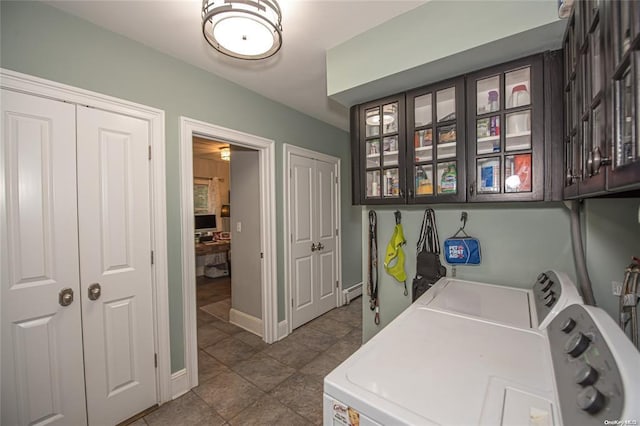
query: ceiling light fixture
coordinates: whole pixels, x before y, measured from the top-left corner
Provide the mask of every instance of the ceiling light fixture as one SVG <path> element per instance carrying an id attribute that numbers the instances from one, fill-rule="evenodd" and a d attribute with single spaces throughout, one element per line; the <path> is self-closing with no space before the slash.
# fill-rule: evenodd
<path id="1" fill-rule="evenodd" d="M 282 42 L 281 10 L 276 0 L 203 0 L 202 13 L 202 29 L 204 37 L 211 46 L 218 51 L 228 56 L 240 59 L 251 60 L 265 59 L 275 54 L 281 48 Z"/>
<path id="2" fill-rule="evenodd" d="M 230 161 L 230 149 L 227 147 L 223 148 L 221 148 L 220 152 L 220 156 L 222 160 L 226 161 Z"/>

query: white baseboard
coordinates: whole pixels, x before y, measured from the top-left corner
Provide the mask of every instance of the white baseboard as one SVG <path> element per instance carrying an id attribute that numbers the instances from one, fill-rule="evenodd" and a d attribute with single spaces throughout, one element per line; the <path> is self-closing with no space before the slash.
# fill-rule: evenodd
<path id="1" fill-rule="evenodd" d="M 343 304 L 348 304 L 352 300 L 356 298 L 357 297 L 362 295 L 362 291 L 363 283 L 359 283 L 347 289 L 343 290 Z"/>
<path id="2" fill-rule="evenodd" d="M 288 324 L 287 320 L 284 320 L 278 323 L 277 341 L 282 339 L 288 335 Z"/>
<path id="3" fill-rule="evenodd" d="M 171 375 L 171 396 L 173 400 L 185 394 L 189 391 L 189 382 L 186 368 L 176 372 Z"/>
<path id="4" fill-rule="evenodd" d="M 263 331 L 263 323 L 261 319 L 231 308 L 229 315 L 229 322 L 242 328 L 252 333 L 262 337 Z"/>

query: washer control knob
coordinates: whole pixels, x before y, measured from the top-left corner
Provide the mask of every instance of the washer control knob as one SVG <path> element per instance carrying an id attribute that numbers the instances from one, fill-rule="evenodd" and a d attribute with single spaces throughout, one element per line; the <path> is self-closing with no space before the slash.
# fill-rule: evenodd
<path id="1" fill-rule="evenodd" d="M 565 352 L 571 356 L 575 358 L 582 354 L 588 347 L 591 341 L 590 339 L 581 332 L 578 332 L 571 335 L 569 339 L 565 345 Z"/>
<path id="2" fill-rule="evenodd" d="M 578 369 L 576 373 L 575 378 L 576 383 L 583 387 L 588 386 L 593 384 L 598 380 L 599 374 L 597 370 L 593 367 L 587 363 L 586 363 Z"/>
<path id="3" fill-rule="evenodd" d="M 595 414 L 599 412 L 604 407 L 605 403 L 605 398 L 603 394 L 593 386 L 588 386 L 579 393 L 577 397 L 577 404 L 580 409 L 590 414 Z"/>
<path id="4" fill-rule="evenodd" d="M 546 298 L 545 306 L 550 307 L 556 302 L 556 299 L 553 293 L 554 292 L 550 292 L 550 297 Z"/>
<path id="5" fill-rule="evenodd" d="M 548 291 L 554 284 L 554 281 L 550 280 L 548 280 L 547 279 L 546 284 L 543 285 L 542 290 L 544 292 Z"/>
<path id="6" fill-rule="evenodd" d="M 573 318 L 569 317 L 562 323 L 560 327 L 561 331 L 568 334 L 570 332 L 574 329 L 576 325 L 576 321 Z"/>

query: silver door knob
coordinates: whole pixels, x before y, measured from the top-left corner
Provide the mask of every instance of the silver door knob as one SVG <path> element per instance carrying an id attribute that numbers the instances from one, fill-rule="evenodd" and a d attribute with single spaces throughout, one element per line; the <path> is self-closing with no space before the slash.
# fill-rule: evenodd
<path id="1" fill-rule="evenodd" d="M 324 245 L 323 244 L 319 242 L 317 246 L 317 250 L 322 250 L 324 249 Z"/>
<path id="2" fill-rule="evenodd" d="M 101 294 L 101 287 L 99 283 L 93 283 L 95 284 L 91 284 L 88 288 L 88 298 L 93 301 L 94 301 L 100 298 Z"/>
<path id="3" fill-rule="evenodd" d="M 317 249 L 315 243 L 312 243 L 311 248 L 311 252 L 315 252 Z"/>
<path id="4" fill-rule="evenodd" d="M 70 288 L 63 288 L 59 293 L 59 304 L 64 307 L 68 306 L 73 302 L 74 296 L 73 290 Z"/>
<path id="5" fill-rule="evenodd" d="M 591 171 L 593 175 L 599 174 L 600 168 L 603 166 L 611 164 L 610 159 L 601 155 L 600 147 L 595 147 L 589 154 L 590 157 L 592 157 L 592 169 Z"/>

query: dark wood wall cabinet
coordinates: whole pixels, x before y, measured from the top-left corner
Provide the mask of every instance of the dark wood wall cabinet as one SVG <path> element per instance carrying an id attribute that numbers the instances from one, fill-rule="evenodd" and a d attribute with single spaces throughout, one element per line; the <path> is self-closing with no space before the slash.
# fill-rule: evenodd
<path id="1" fill-rule="evenodd" d="M 555 167 L 553 161 L 562 157 L 562 51 L 556 51 L 525 58 L 385 98 L 352 107 L 351 114 L 353 204 L 406 204 L 460 202 L 489 202 L 558 200 L 562 198 L 563 179 L 561 160 Z M 559 173 L 551 173 L 554 166 Z"/>
<path id="2" fill-rule="evenodd" d="M 606 1 L 580 0 L 574 3 L 573 11 L 568 21 L 563 43 L 564 63 L 564 102 L 565 198 L 580 198 L 640 189 L 640 150 L 638 133 L 640 119 L 640 1 Z"/>

